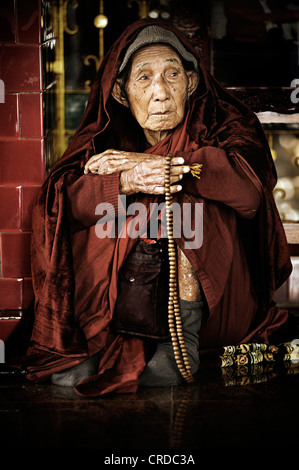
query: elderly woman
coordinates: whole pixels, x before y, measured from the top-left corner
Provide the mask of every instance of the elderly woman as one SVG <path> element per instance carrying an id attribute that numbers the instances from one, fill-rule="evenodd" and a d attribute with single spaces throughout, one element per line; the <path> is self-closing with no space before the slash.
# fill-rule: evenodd
<path id="1" fill-rule="evenodd" d="M 264 134 L 254 114 L 220 87 L 205 70 L 198 54 L 190 45 L 185 37 L 168 24 L 146 18 L 129 26 L 105 57 L 93 85 L 85 115 L 68 149 L 47 178 L 34 211 L 32 242 L 32 266 L 35 297 L 35 308 L 31 342 L 26 355 L 27 377 L 31 380 L 51 379 L 54 384 L 74 387 L 80 395 L 95 396 L 110 392 L 135 392 L 139 384 L 147 386 L 166 386 L 181 383 L 182 379 L 176 363 L 170 337 L 151 344 L 149 355 L 146 338 L 116 331 L 112 326 L 120 296 L 119 279 L 126 262 L 137 249 L 160 245 L 162 221 L 160 217 L 157 237 L 150 237 L 147 230 L 151 204 L 164 202 L 166 157 L 171 154 L 170 183 L 173 202 L 183 209 L 187 203 L 193 208 L 192 230 L 196 232 L 202 220 L 203 242 L 192 247 L 187 245 L 184 230 L 176 234 L 178 286 L 183 335 L 192 374 L 199 368 L 199 351 L 249 341 L 268 342 L 270 334 L 286 321 L 287 312 L 279 310 L 272 301 L 273 294 L 290 274 L 290 262 L 284 234 L 272 195 L 276 174 Z M 101 230 L 112 220 L 117 224 L 124 219 L 126 228 L 135 217 L 126 209 L 129 203 L 140 203 L 147 210 L 143 230 L 137 237 L 121 230 L 114 235 L 98 236 L 98 223 L 102 223 Z M 136 295 L 129 302 L 137 313 L 143 309 L 143 300 Z M 199 180 L 192 175 L 190 169 L 197 163 L 203 166 Z M 202 207 L 202 219 L 196 219 L 196 204 Z"/>

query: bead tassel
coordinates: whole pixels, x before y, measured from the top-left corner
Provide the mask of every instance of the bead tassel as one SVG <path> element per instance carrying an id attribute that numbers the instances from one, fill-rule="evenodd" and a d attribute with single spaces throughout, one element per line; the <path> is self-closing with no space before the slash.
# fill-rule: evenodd
<path id="1" fill-rule="evenodd" d="M 193 176 L 198 178 L 199 179 L 200 179 L 200 175 L 202 170 L 202 164 L 199 164 L 197 163 L 191 166 L 190 167 L 190 171 L 192 175 Z"/>

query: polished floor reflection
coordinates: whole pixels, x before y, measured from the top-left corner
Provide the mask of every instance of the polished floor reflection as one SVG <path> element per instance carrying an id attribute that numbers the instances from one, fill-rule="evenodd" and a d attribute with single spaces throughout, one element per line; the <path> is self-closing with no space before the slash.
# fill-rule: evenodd
<path id="1" fill-rule="evenodd" d="M 32 384 L 23 377 L 0 374 L 0 388 L 1 448 L 70 449 L 100 449 L 109 456 L 117 451 L 136 450 L 152 451 L 161 450 L 198 452 L 205 449 L 289 449 L 298 444 L 299 400 L 299 363 L 288 361 L 269 362 L 253 365 L 221 368 L 215 361 L 204 360 L 194 384 L 168 388 L 141 388 L 135 395 L 115 395 L 90 399 L 78 397 L 73 390 L 48 384 Z"/>

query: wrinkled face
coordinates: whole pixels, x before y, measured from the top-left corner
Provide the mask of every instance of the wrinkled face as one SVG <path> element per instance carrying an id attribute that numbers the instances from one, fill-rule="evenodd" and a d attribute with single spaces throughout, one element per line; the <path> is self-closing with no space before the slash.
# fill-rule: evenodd
<path id="1" fill-rule="evenodd" d="M 186 72 L 183 66 L 180 58 L 172 48 L 166 45 L 151 45 L 143 48 L 136 52 L 132 59 L 131 69 L 126 86 L 126 90 L 128 99 L 128 104 L 132 113 L 140 125 L 145 131 L 156 132 L 171 130 L 181 123 L 184 117 L 186 101 L 198 83 L 196 74 L 196 83 L 194 88 L 194 72 Z"/>

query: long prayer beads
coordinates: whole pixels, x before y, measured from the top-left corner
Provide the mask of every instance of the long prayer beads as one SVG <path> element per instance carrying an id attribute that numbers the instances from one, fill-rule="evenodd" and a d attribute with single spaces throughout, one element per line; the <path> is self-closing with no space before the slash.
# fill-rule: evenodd
<path id="1" fill-rule="evenodd" d="M 187 351 L 184 340 L 178 295 L 177 276 L 177 260 L 175 242 L 173 236 L 173 220 L 172 199 L 172 195 L 170 191 L 170 167 L 172 155 L 168 155 L 166 158 L 165 181 L 165 192 L 166 214 L 166 218 L 168 237 L 169 278 L 169 289 L 168 312 L 169 331 L 171 336 L 175 360 L 179 370 L 184 379 L 189 383 L 193 383 L 194 379 L 192 375 Z"/>

